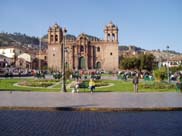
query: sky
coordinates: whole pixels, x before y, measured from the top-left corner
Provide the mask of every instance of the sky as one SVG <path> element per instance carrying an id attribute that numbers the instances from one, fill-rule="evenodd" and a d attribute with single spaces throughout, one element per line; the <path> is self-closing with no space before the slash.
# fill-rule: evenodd
<path id="1" fill-rule="evenodd" d="M 24 33 L 31 36 L 36 36 L 40 37 L 47 34 L 48 28 L 56 23 L 63 27 L 67 27 L 68 33 L 77 36 L 82 33 L 84 33 L 98 37 L 102 39 L 104 38 L 104 27 L 111 21 L 118 26 L 119 30 L 119 45 L 133 45 L 149 50 L 154 50 L 156 49 L 165 50 L 168 45 L 170 48 L 170 50 L 174 50 L 182 53 L 182 0 L 1 0 L 0 5 L 0 32 L 6 32 L 10 33 L 19 32 Z"/>

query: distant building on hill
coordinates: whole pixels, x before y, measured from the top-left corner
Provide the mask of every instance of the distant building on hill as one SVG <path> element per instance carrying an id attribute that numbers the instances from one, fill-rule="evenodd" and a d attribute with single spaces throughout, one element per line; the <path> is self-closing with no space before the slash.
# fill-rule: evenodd
<path id="1" fill-rule="evenodd" d="M 144 53 L 145 50 L 140 48 L 133 45 L 127 45 L 129 46 L 124 45 L 120 45 L 122 46 L 119 46 L 119 56 L 122 57 L 130 57 L 135 56 L 139 54 Z"/>
<path id="2" fill-rule="evenodd" d="M 153 50 L 151 51 L 146 51 L 143 53 L 147 54 L 145 53 L 150 53 L 154 55 L 155 57 L 155 61 L 158 63 L 159 67 L 164 66 L 175 67 L 181 65 L 182 65 L 182 55 L 174 52 L 173 54 L 173 52 L 169 52 L 157 50 Z"/>

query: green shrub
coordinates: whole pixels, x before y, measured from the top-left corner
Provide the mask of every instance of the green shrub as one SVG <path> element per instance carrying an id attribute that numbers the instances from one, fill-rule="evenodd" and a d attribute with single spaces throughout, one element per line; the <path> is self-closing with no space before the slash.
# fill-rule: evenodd
<path id="1" fill-rule="evenodd" d="M 169 84 L 164 82 L 151 82 L 149 83 L 141 83 L 140 86 L 141 88 L 150 89 L 169 89 L 177 87 L 173 84 Z"/>
<path id="2" fill-rule="evenodd" d="M 154 70 L 154 74 L 155 78 L 157 81 L 161 81 L 165 79 L 167 74 L 167 71 L 165 67 L 161 68 L 156 70 Z"/>
<path id="3" fill-rule="evenodd" d="M 60 79 L 62 76 L 63 75 L 59 72 L 60 73 L 53 73 L 53 78 L 56 79 Z"/>

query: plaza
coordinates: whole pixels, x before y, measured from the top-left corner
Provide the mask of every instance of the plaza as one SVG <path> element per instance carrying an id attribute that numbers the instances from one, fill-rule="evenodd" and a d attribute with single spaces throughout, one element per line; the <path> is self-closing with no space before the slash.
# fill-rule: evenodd
<path id="1" fill-rule="evenodd" d="M 181 136 L 182 132 L 181 128 L 182 126 L 181 122 L 182 118 L 180 118 L 182 111 L 160 112 L 100 112 L 87 112 L 59 111 L 55 112 L 41 111 L 15 111 L 3 110 L 5 111 L 0 110 L 0 134 L 4 136 L 43 136 L 91 136 L 95 135 L 104 136 L 155 136 Z"/>
<path id="2" fill-rule="evenodd" d="M 0 94 L 0 107 L 3 109 L 36 109 L 59 110 L 64 110 L 68 109 L 73 110 L 83 110 L 87 111 L 91 110 L 95 110 L 116 111 L 127 111 L 145 110 L 143 111 L 152 110 L 178 110 L 182 109 L 182 94 L 180 93 L 172 93 L 168 92 L 164 93 L 157 92 L 159 93 L 150 92 L 152 93 L 119 93 L 115 92 L 93 93 L 94 94 L 86 93 L 70 93 L 48 92 L 17 92 L 1 91 Z"/>
<path id="3" fill-rule="evenodd" d="M 130 0 L 112 0 L 100 1 L 96 0 L 88 1 L 81 0 L 73 1 L 50 1 L 52 0 L 38 1 L 34 0 L 26 1 L 9 0 L 1 2 L 0 47 L 0 136 L 182 136 L 182 58 L 182 42 L 181 38 L 182 32 L 182 2 L 179 0 L 170 0 L 151 1 L 138 0 L 134 1 Z"/>
<path id="4" fill-rule="evenodd" d="M 182 132 L 180 128 L 182 127 L 181 122 L 182 121 L 180 117 L 182 108 L 182 94 L 176 93 L 104 93 L 78 93 L 74 94 L 70 93 L 60 93 L 56 92 L 52 93 L 48 92 L 15 92 L 1 91 L 0 94 L 0 134 L 6 136 L 43 136 L 84 136 L 86 135 L 91 136 L 95 135 L 112 136 L 110 135 L 119 136 L 127 136 L 131 135 L 138 136 L 159 136 L 163 135 L 168 136 L 181 136 Z"/>

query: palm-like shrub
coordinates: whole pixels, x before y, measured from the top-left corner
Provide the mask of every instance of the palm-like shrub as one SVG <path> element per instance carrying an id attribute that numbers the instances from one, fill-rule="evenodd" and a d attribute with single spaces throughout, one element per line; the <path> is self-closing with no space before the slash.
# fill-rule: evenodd
<path id="1" fill-rule="evenodd" d="M 156 81 L 159 81 L 157 82 L 164 80 L 166 78 L 167 72 L 167 71 L 165 67 L 159 69 L 155 70 L 154 69 L 154 74 Z"/>

